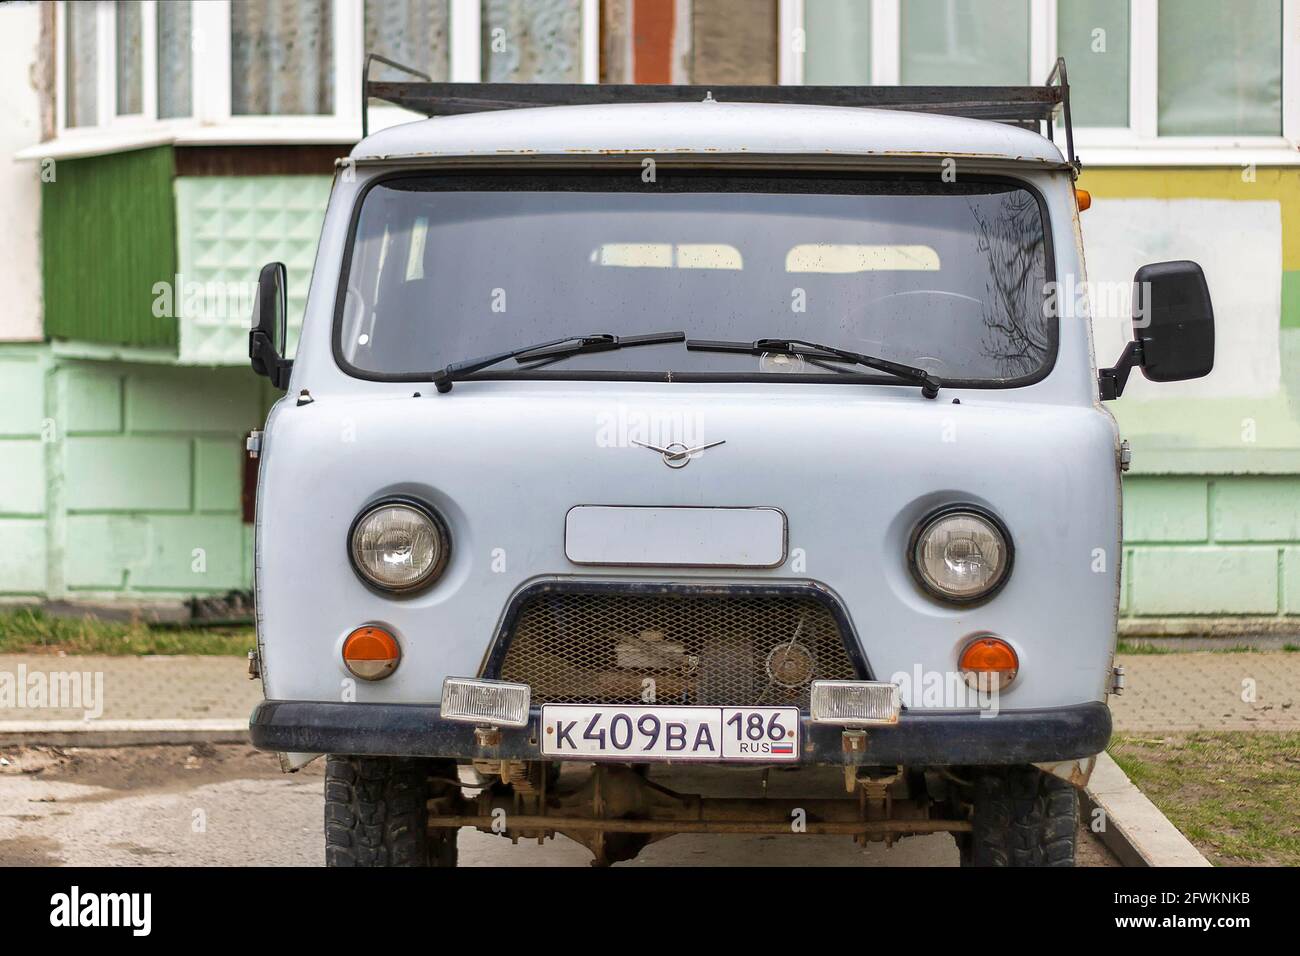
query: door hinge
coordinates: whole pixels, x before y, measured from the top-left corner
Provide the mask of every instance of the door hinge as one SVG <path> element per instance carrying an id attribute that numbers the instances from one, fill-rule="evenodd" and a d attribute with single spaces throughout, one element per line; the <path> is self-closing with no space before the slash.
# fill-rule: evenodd
<path id="1" fill-rule="evenodd" d="M 249 458 L 253 459 L 257 459 L 260 454 L 262 446 L 263 430 L 252 430 L 246 437 L 246 448 Z"/>
<path id="2" fill-rule="evenodd" d="M 1119 465 L 1121 472 L 1129 472 L 1132 459 L 1132 449 L 1127 439 L 1121 441 L 1119 451 Z"/>
<path id="3" fill-rule="evenodd" d="M 261 673 L 260 656 L 257 649 L 250 649 L 248 653 L 248 674 L 250 680 L 255 680 L 261 678 Z"/>
<path id="4" fill-rule="evenodd" d="M 1114 696 L 1122 696 L 1126 686 L 1126 674 L 1124 665 L 1114 665 L 1112 669 L 1111 692 Z"/>

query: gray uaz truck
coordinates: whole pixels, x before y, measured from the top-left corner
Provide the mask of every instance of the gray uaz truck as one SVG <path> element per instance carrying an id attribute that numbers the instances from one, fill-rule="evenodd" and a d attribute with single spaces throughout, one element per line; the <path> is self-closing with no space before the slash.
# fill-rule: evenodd
<path id="1" fill-rule="evenodd" d="M 1105 402 L 1119 397 L 1132 368 L 1159 382 L 1205 376 L 1213 365 L 1213 320 L 1205 279 L 1194 262 L 1152 263 L 1135 276 L 1135 337 L 1111 368 L 1095 363 L 1086 301 L 1054 291 L 1085 279 L 1067 86 L 1061 63 L 1045 86 L 1016 88 L 580 86 L 367 82 L 365 93 L 431 117 L 369 134 L 338 165 L 295 356 L 285 356 L 286 273 L 278 262 L 262 270 L 250 344 L 252 366 L 286 392 L 249 443 L 260 459 L 256 530 L 257 669 L 267 697 L 251 715 L 252 741 L 293 768 L 326 754 L 325 857 L 332 866 L 455 866 L 460 828 L 540 841 L 559 833 L 588 847 L 599 865 L 632 858 L 646 844 L 680 833 L 840 835 L 864 842 L 949 831 L 968 865 L 1072 865 L 1081 785 L 1109 737 L 1119 582 L 1123 443 Z"/>

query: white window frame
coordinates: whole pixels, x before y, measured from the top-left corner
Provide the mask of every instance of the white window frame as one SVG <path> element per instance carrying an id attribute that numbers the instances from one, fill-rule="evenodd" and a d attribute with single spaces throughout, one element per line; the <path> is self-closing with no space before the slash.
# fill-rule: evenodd
<path id="1" fill-rule="evenodd" d="M 96 122 L 94 126 L 68 127 L 66 111 L 66 0 L 55 3 L 55 139 L 23 151 L 17 158 L 62 158 L 99 154 L 163 144 L 237 144 L 355 143 L 361 134 L 361 71 L 364 54 L 364 0 L 333 0 L 331 9 L 334 43 L 334 109 L 331 114 L 304 116 L 279 115 L 257 116 L 231 114 L 230 0 L 205 0 L 193 3 L 191 17 L 193 63 L 190 116 L 170 119 L 157 117 L 157 0 L 144 0 L 142 7 L 142 113 L 129 116 L 116 116 L 115 0 L 96 0 Z M 478 82 L 481 78 L 481 0 L 450 0 L 449 76 L 453 82 Z M 599 83 L 600 51 L 600 0 L 580 0 L 582 83 Z M 393 106 L 376 106 L 370 110 L 370 131 L 421 117 Z"/>
<path id="2" fill-rule="evenodd" d="M 1074 126 L 1075 149 L 1085 164 L 1097 166 L 1300 165 L 1300 0 L 1282 0 L 1282 136 L 1159 136 L 1158 131 L 1158 0 L 1130 0 L 1129 126 L 1109 128 Z M 875 85 L 898 85 L 900 78 L 900 0 L 871 0 L 871 74 Z M 1048 74 L 1057 56 L 1057 0 L 1030 0 L 1030 81 L 1041 82 Z M 804 26 L 804 0 L 779 0 L 780 37 L 777 66 L 782 84 L 802 84 L 805 66 L 802 46 L 790 41 Z M 1056 139 L 1063 146 L 1063 124 L 1057 124 Z"/>

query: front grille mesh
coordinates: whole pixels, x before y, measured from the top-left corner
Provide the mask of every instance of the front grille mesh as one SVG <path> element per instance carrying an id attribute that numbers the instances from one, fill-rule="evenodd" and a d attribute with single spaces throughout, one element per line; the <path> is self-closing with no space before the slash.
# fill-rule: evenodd
<path id="1" fill-rule="evenodd" d="M 815 679 L 854 679 L 860 677 L 846 651 L 834 616 L 823 602 L 801 595 L 546 593 L 526 598 L 497 675 L 500 679 L 530 684 L 534 703 L 783 706 L 809 707 L 809 683 Z"/>

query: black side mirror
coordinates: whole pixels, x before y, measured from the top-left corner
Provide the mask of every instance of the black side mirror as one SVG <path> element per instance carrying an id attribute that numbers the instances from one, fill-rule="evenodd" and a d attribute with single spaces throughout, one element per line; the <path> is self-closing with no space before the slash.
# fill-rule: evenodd
<path id="1" fill-rule="evenodd" d="M 1143 265 L 1134 277 L 1134 340 L 1127 345 L 1115 367 L 1099 370 L 1098 377 L 1101 400 L 1117 399 L 1125 388 L 1131 368 L 1138 365 L 1148 380 L 1159 382 L 1178 381 L 1203 377 L 1212 370 L 1214 361 L 1214 319 L 1209 292 L 1201 267 L 1195 262 L 1183 260 Z"/>
<path id="2" fill-rule="evenodd" d="M 249 338 L 249 358 L 254 372 L 267 377 L 276 388 L 287 390 L 292 361 L 283 357 L 287 336 L 287 270 L 283 263 L 273 262 L 264 266 L 260 271 Z"/>

